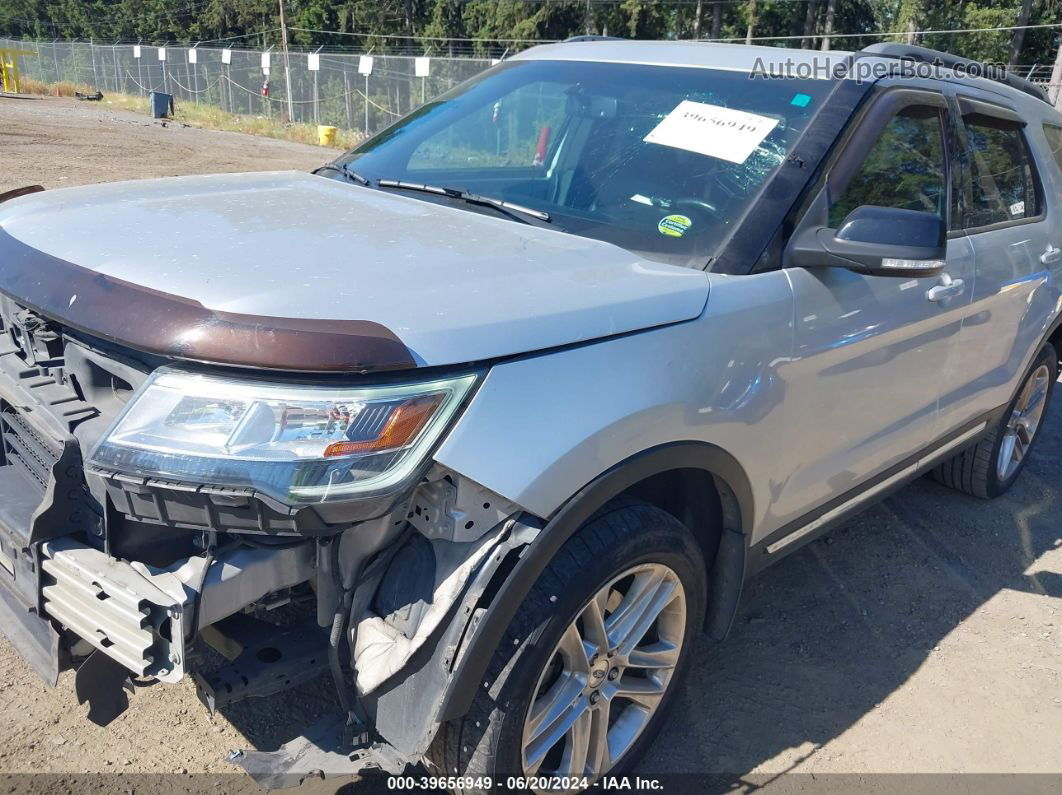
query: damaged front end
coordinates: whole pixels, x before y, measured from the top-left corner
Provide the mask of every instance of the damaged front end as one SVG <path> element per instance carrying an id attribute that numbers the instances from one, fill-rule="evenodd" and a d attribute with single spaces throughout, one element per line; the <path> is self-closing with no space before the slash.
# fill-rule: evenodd
<path id="1" fill-rule="evenodd" d="M 106 725 L 127 707 L 132 684 L 194 677 L 202 702 L 213 711 L 248 698 L 267 697 L 328 672 L 335 682 L 339 711 L 276 752 L 237 752 L 232 760 L 270 788 L 296 784 L 308 776 L 356 774 L 370 768 L 397 772 L 422 758 L 434 735 L 447 686 L 495 584 L 538 529 L 515 505 L 456 473 L 431 463 L 430 452 L 472 390 L 474 374 L 410 385 L 393 377 L 357 389 L 326 379 L 255 381 L 172 367 L 172 361 L 124 350 L 65 327 L 6 296 L 0 298 L 0 629 L 50 686 L 64 668 L 76 668 L 75 688 L 92 721 Z"/>

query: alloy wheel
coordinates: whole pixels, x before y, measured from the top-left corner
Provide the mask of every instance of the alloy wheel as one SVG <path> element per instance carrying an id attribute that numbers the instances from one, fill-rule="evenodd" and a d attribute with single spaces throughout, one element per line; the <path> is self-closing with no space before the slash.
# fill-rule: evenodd
<path id="1" fill-rule="evenodd" d="M 1031 374 L 1021 392 L 1005 428 L 997 460 L 997 475 L 1000 481 L 1006 481 L 1019 467 L 1027 454 L 1041 423 L 1046 404 L 1046 399 L 1050 384 L 1050 370 L 1045 363 L 1039 367 Z"/>
<path id="2" fill-rule="evenodd" d="M 592 781 L 612 769 L 632 747 L 658 709 L 679 660 L 685 637 L 686 597 L 676 572 L 663 564 L 647 563 L 630 568 L 600 588 L 567 628 L 539 675 L 535 693 L 524 723 L 522 746 L 522 763 L 525 776 L 588 776 Z"/>

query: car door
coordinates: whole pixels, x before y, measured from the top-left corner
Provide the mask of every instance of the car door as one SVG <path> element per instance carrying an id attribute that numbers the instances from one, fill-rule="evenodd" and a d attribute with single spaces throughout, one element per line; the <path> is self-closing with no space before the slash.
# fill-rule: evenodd
<path id="1" fill-rule="evenodd" d="M 787 267 L 794 298 L 794 359 L 779 370 L 785 379 L 788 456 L 791 470 L 781 477 L 772 509 L 779 524 L 798 519 L 812 507 L 831 502 L 901 468 L 936 438 L 938 401 L 947 388 L 948 366 L 969 300 L 972 277 L 972 248 L 958 228 L 948 234 L 945 269 L 932 277 L 867 275 L 843 268 Z M 830 228 L 837 229 L 853 208 L 871 205 L 935 212 L 950 222 L 955 195 L 950 154 L 954 149 L 954 125 L 944 97 L 936 92 L 893 88 L 880 95 L 845 141 L 808 213 L 828 214 Z"/>
<path id="2" fill-rule="evenodd" d="M 1010 401 L 1017 383 L 1046 330 L 1045 319 L 1054 315 L 1057 298 L 1051 283 L 1051 272 L 1062 258 L 1062 234 L 1054 231 L 1045 196 L 1041 173 L 1047 164 L 1038 167 L 1029 135 L 1043 136 L 1035 116 L 1008 104 L 999 97 L 969 88 L 958 92 L 955 105 L 962 117 L 960 136 L 966 153 L 963 183 L 963 227 L 973 247 L 976 271 L 971 305 L 951 367 L 961 380 L 941 404 L 941 423 L 946 427 L 957 427 Z"/>

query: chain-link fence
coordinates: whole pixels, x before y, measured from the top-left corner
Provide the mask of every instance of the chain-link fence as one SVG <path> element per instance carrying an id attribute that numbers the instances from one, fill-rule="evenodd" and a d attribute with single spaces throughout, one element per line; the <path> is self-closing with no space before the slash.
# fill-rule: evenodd
<path id="1" fill-rule="evenodd" d="M 290 52 L 287 59 L 291 93 L 289 101 L 283 52 L 274 51 L 180 46 L 157 47 L 145 45 L 0 39 L 0 46 L 35 52 L 20 59 L 21 75 L 47 83 L 68 82 L 108 92 L 145 95 L 153 90 L 171 94 L 178 102 L 207 104 L 235 114 L 265 115 L 300 122 L 332 125 L 373 134 L 429 99 L 466 80 L 491 65 L 490 59 L 416 57 L 340 52 Z"/>

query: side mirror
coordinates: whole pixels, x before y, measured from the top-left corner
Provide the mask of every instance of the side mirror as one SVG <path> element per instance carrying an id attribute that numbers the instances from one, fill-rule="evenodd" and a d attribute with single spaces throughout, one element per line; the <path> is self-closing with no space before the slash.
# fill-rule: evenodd
<path id="1" fill-rule="evenodd" d="M 935 213 L 865 205 L 853 210 L 836 230 L 821 226 L 804 229 L 790 244 L 789 261 L 792 265 L 809 268 L 840 267 L 871 275 L 908 277 L 934 275 L 944 269 L 946 250 L 946 232 L 944 220 Z"/>

